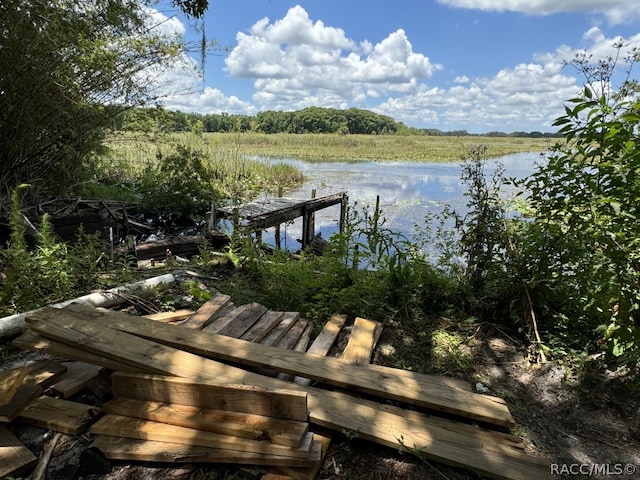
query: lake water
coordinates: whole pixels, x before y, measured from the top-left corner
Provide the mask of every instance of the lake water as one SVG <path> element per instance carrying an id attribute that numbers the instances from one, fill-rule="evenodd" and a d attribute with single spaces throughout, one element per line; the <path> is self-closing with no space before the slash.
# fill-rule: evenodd
<path id="1" fill-rule="evenodd" d="M 348 192 L 350 205 L 356 202 L 359 207 L 368 206 L 372 212 L 378 195 L 380 199 L 380 206 L 388 228 L 412 238 L 415 224 L 423 224 L 428 213 L 435 213 L 446 203 L 461 213 L 465 209 L 466 201 L 464 194 L 466 187 L 461 180 L 461 162 L 442 163 L 420 162 L 380 162 L 376 161 L 354 162 L 309 162 L 293 159 L 278 160 L 262 159 L 268 162 L 284 162 L 295 166 L 307 177 L 304 185 L 298 189 L 287 193 L 286 197 L 306 199 L 311 197 L 311 191 L 315 188 L 317 197 L 343 191 Z M 521 153 L 487 161 L 484 168 L 486 177 L 490 178 L 499 163 L 505 167 L 504 177 L 524 178 L 531 174 L 540 158 L 538 153 Z M 316 233 L 320 232 L 325 240 L 338 230 L 340 207 L 334 206 L 316 213 Z M 295 240 L 301 238 L 301 221 L 297 221 L 292 225 L 281 226 L 282 247 L 296 251 L 301 245 Z M 274 245 L 273 228 L 263 234 L 263 241 Z"/>

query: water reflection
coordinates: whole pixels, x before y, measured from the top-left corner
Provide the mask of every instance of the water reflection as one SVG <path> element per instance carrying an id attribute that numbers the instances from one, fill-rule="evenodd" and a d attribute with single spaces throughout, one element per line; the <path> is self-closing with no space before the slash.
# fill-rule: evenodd
<path id="1" fill-rule="evenodd" d="M 466 187 L 461 180 L 461 163 L 395 162 L 310 162 L 294 159 L 263 160 L 269 162 L 282 162 L 293 165 L 303 172 L 306 178 L 304 186 L 286 194 L 290 198 L 309 198 L 314 188 L 319 196 L 347 190 L 352 206 L 355 201 L 360 207 L 367 206 L 373 210 L 378 195 L 380 198 L 380 207 L 387 221 L 387 227 L 411 238 L 416 224 L 423 224 L 427 214 L 438 211 L 446 204 L 463 213 L 467 201 L 464 195 Z M 541 155 L 534 153 L 522 153 L 487 161 L 485 165 L 485 175 L 491 177 L 499 163 L 505 167 L 504 177 L 526 178 L 533 170 Z M 316 217 L 316 233 L 320 232 L 325 239 L 338 231 L 339 205 L 317 212 Z M 292 225 L 283 226 L 281 233 L 283 249 L 297 250 L 300 244 L 295 240 L 301 237 L 301 222 L 297 221 Z M 262 238 L 268 243 L 274 244 L 273 231 L 269 230 Z"/>

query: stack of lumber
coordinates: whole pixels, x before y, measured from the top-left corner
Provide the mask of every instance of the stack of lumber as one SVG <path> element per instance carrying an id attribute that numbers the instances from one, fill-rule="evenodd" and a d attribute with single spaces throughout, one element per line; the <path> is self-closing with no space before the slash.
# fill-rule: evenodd
<path id="1" fill-rule="evenodd" d="M 321 457 L 321 445 L 313 440 L 313 434 L 309 432 L 307 401 L 305 393 L 284 390 L 258 389 L 241 385 L 209 385 L 195 384 L 181 378 L 129 373 L 115 373 L 112 378 L 116 397 L 102 407 L 107 414 L 91 427 L 91 432 L 98 435 L 94 443 L 109 458 L 115 459 L 177 462 L 194 461 L 258 465 L 312 466 L 319 464 Z"/>
<path id="2" fill-rule="evenodd" d="M 13 343 L 21 348 L 41 351 L 111 369 L 115 399 L 104 406 L 108 420 L 101 419 L 90 428 L 98 437 L 97 446 L 113 458 L 171 461 L 203 461 L 274 465 L 291 478 L 313 478 L 319 466 L 321 445 L 326 446 L 331 435 L 319 435 L 319 427 L 333 431 L 355 431 L 362 438 L 396 449 L 406 449 L 429 459 L 471 470 L 489 478 L 508 479 L 549 478 L 548 467 L 543 460 L 526 454 L 519 438 L 506 432 L 516 425 L 503 399 L 474 393 L 466 382 L 369 364 L 371 352 L 380 331 L 378 323 L 357 318 L 351 339 L 342 358 L 326 357 L 326 345 L 340 329 L 345 318 L 333 318 L 308 350 L 310 325 L 295 312 L 273 312 L 256 303 L 236 307 L 227 295 L 216 295 L 196 312 L 177 322 L 161 321 L 77 305 L 39 311 L 26 318 L 32 328 Z M 246 388 L 273 393 L 279 399 L 287 398 L 286 408 L 278 407 L 277 413 L 242 407 L 243 401 L 233 399 L 211 404 L 201 404 L 202 397 L 227 398 L 219 395 L 203 395 L 209 388 L 236 394 Z M 307 433 L 299 444 L 266 428 L 270 421 L 310 422 L 313 435 Z M 248 414 L 263 416 L 255 429 L 243 430 L 229 419 Z M 293 398 L 305 397 L 308 416 L 304 419 L 282 417 L 296 405 Z M 223 444 L 212 443 L 212 439 L 232 433 L 243 441 Z M 167 391 L 174 392 L 177 384 L 191 392 L 177 397 L 165 395 Z M 226 418 L 224 429 L 212 428 L 213 418 Z M 173 433 L 158 446 L 158 431 Z M 243 450 L 230 446 L 247 443 Z"/>

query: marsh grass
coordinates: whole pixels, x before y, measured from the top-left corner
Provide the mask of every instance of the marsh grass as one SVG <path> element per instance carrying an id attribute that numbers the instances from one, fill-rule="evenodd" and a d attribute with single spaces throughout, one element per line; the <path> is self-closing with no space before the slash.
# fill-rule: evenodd
<path id="1" fill-rule="evenodd" d="M 459 161 L 472 146 L 487 145 L 487 157 L 497 157 L 522 152 L 544 152 L 550 147 L 550 140 L 542 138 L 495 137 L 477 136 L 431 136 L 367 135 L 312 134 L 204 133 L 203 141 L 222 150 L 233 150 L 242 155 L 278 158 L 295 158 L 307 160 L 330 161 L 358 160 L 409 161 Z"/>
<path id="2" fill-rule="evenodd" d="M 188 167 L 187 157 L 184 161 L 185 168 L 181 171 L 180 159 L 175 159 L 176 155 L 196 156 L 202 160 L 202 166 L 207 178 L 203 180 L 215 184 L 215 190 L 228 198 L 242 197 L 246 194 L 250 196 L 260 191 L 277 191 L 279 187 L 287 188 L 299 186 L 304 180 L 303 176 L 295 167 L 278 162 L 263 162 L 252 158 L 244 153 L 241 147 L 242 143 L 237 135 L 229 135 L 224 142 L 209 140 L 200 135 L 188 133 L 153 135 L 119 133 L 112 136 L 107 145 L 106 152 L 100 156 L 94 181 L 83 187 L 100 196 L 114 195 L 114 190 L 136 191 L 140 184 L 162 181 L 168 174 L 188 176 L 192 174 Z M 159 178 L 148 178 L 152 173 L 167 168 L 167 159 L 172 159 L 171 172 L 166 172 Z"/>
<path id="3" fill-rule="evenodd" d="M 267 167 L 260 162 L 248 162 L 253 157 L 284 158 L 325 161 L 361 160 L 404 161 L 459 161 L 472 146 L 487 145 L 487 157 L 495 157 L 522 152 L 540 152 L 548 150 L 550 143 L 549 139 L 539 138 L 463 136 L 344 135 L 334 134 L 266 134 L 248 132 L 244 133 L 205 133 L 201 135 L 182 133 L 151 135 L 118 134 L 112 137 L 109 146 L 110 153 L 106 159 L 110 162 L 110 167 L 115 173 L 124 169 L 134 174 L 150 162 L 154 162 L 158 154 L 165 155 L 180 144 L 193 149 L 200 149 L 208 152 L 212 161 L 224 169 L 232 171 L 241 167 L 261 170 Z M 279 174 L 285 173 L 278 165 Z"/>

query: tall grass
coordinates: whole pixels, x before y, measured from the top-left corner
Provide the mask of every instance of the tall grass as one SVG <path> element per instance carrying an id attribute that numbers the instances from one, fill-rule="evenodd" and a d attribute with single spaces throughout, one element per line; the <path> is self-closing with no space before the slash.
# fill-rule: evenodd
<path id="1" fill-rule="evenodd" d="M 538 138 L 466 136 L 457 137 L 441 136 L 360 135 L 316 134 L 205 133 L 202 140 L 220 150 L 233 150 L 242 155 L 282 158 L 289 157 L 310 160 L 328 161 L 345 160 L 422 161 L 459 161 L 471 147 L 481 144 L 487 146 L 487 157 L 497 157 L 522 152 L 542 152 L 549 149 L 549 140 Z"/>
<path id="2" fill-rule="evenodd" d="M 201 163 L 207 178 L 202 178 L 202 182 L 211 182 L 217 194 L 233 198 L 246 194 L 250 196 L 260 191 L 277 191 L 279 187 L 287 188 L 300 185 L 304 180 L 303 176 L 295 167 L 277 162 L 264 162 L 253 159 L 243 153 L 239 139 L 229 137 L 222 143 L 208 140 L 199 135 L 188 133 L 179 134 L 150 135 L 138 134 L 118 134 L 113 136 L 107 144 L 106 152 L 101 154 L 97 163 L 98 167 L 92 180 L 80 186 L 79 190 L 85 195 L 96 197 L 115 196 L 122 200 L 137 201 L 140 185 L 161 181 L 168 177 L 189 176 L 194 174 L 189 167 L 189 159 L 185 157 L 183 162 L 175 158 L 188 152 L 192 155 L 196 155 Z M 171 165 L 166 165 L 171 158 Z"/>

